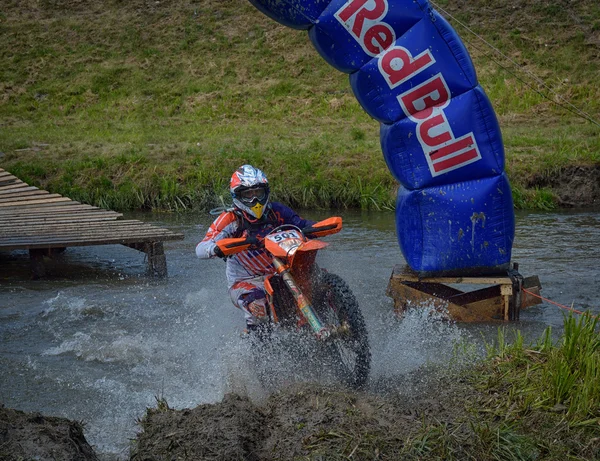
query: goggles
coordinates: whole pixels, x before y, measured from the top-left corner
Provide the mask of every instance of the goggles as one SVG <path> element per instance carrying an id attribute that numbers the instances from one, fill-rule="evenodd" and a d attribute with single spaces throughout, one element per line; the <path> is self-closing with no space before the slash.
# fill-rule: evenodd
<path id="1" fill-rule="evenodd" d="M 253 187 L 255 188 L 245 189 L 239 192 L 239 195 L 242 200 L 247 202 L 251 202 L 255 200 L 261 201 L 265 199 L 267 193 L 265 187 Z"/>

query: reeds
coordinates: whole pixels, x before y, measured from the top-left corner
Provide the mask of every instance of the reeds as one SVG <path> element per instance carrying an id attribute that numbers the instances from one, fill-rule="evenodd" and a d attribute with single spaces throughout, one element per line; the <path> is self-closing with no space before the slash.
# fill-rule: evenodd
<path id="1" fill-rule="evenodd" d="M 500 327 L 496 343 L 487 345 L 487 358 L 474 370 L 466 371 L 472 385 L 464 388 L 464 403 L 469 415 L 452 421 L 424 421 L 418 433 L 409 438 L 403 448 L 403 459 L 474 460 L 527 460 L 600 459 L 600 337 L 598 319 L 588 314 L 577 317 L 570 314 L 564 317 L 564 327 L 559 336 L 549 326 L 533 345 L 527 345 L 520 331 L 515 331 L 510 342 L 506 336 L 506 329 Z"/>
<path id="2" fill-rule="evenodd" d="M 492 389 L 506 389 L 504 403 L 498 402 L 502 411 L 516 414 L 525 414 L 534 409 L 563 413 L 569 422 L 575 426 L 600 424 L 600 335 L 598 331 L 598 319 L 588 314 L 582 315 L 578 318 L 570 314 L 564 318 L 564 329 L 558 342 L 552 342 L 552 330 L 549 326 L 535 345 L 529 348 L 525 345 L 520 332 L 516 332 L 514 342 L 510 344 L 506 341 L 504 330 L 499 330 L 497 344 L 489 347 L 490 365 L 487 369 L 485 388 Z"/>

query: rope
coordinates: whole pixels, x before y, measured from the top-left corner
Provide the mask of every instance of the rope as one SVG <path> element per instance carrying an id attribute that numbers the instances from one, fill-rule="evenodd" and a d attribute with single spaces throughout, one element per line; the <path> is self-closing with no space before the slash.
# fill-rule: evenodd
<path id="1" fill-rule="evenodd" d="M 546 302 L 567 310 L 581 315 L 588 315 L 592 318 L 600 319 L 600 316 L 594 315 L 589 314 L 589 312 L 584 312 L 580 311 L 568 306 L 566 306 L 543 297 L 525 289 L 526 288 L 522 288 L 522 291 L 530 295 L 538 298 Z"/>
<path id="2" fill-rule="evenodd" d="M 533 73 L 524 69 L 513 59 L 501 52 L 501 51 L 471 29 L 465 24 L 455 17 L 449 12 L 433 1 L 429 2 L 439 10 L 474 36 L 503 58 L 509 61 L 515 68 L 519 69 L 526 74 L 538 84 L 554 95 L 560 102 L 552 99 L 529 83 L 521 78 L 515 73 L 498 61 L 490 54 L 487 53 L 472 42 L 465 40 L 468 44 L 488 57 L 495 63 L 519 81 L 544 98 L 580 117 L 600 127 L 600 122 L 596 121 L 593 117 L 582 110 L 570 102 L 566 100 Z"/>

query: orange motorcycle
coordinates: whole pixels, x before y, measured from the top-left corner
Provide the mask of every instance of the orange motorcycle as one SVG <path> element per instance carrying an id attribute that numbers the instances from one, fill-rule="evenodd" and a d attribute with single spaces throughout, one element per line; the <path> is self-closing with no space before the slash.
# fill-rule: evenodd
<path id="1" fill-rule="evenodd" d="M 271 258 L 275 273 L 266 277 L 264 282 L 269 308 L 269 327 L 275 326 L 310 332 L 316 339 L 321 348 L 334 356 L 343 380 L 353 387 L 362 387 L 367 379 L 370 366 L 370 349 L 364 320 L 356 299 L 346 283 L 338 276 L 319 268 L 315 261 L 317 251 L 329 245 L 316 238 L 340 232 L 343 220 L 337 216 L 319 222 L 308 228 L 301 229 L 292 225 L 282 225 L 274 229 L 260 241 L 255 238 L 230 238 L 221 240 L 216 243 L 226 257 L 251 248 L 263 247 Z"/>

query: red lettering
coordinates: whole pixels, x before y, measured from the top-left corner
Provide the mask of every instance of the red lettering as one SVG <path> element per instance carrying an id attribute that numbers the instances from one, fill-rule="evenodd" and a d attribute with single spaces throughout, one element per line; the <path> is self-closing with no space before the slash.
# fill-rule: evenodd
<path id="1" fill-rule="evenodd" d="M 453 170 L 463 166 L 465 166 L 475 160 L 478 160 L 480 157 L 478 150 L 474 148 L 467 151 L 461 154 L 446 160 L 438 162 L 433 164 L 434 171 L 439 174 L 444 172 Z"/>
<path id="2" fill-rule="evenodd" d="M 358 42 L 366 53 L 370 55 L 375 56 L 392 46 L 396 39 L 394 30 L 390 26 L 382 20 L 385 16 L 388 10 L 388 0 L 351 0 L 335 13 L 335 17 L 349 32 Z"/>
<path id="3" fill-rule="evenodd" d="M 394 41 L 394 33 L 388 25 L 383 23 L 379 23 L 371 27 L 365 34 L 364 40 L 365 46 L 372 54 L 377 55 L 391 46 Z"/>
<path id="4" fill-rule="evenodd" d="M 415 119 L 422 120 L 429 118 L 432 115 L 433 107 L 445 105 L 450 100 L 450 93 L 441 74 L 439 74 L 417 87 L 399 96 L 401 102 L 405 113 Z"/>
<path id="5" fill-rule="evenodd" d="M 417 137 L 426 157 L 430 172 L 434 177 L 462 167 L 482 158 L 472 132 L 459 139 L 455 138 L 443 110 L 449 103 L 451 95 L 443 74 L 439 73 L 428 80 L 396 97 L 404 112 L 417 126 Z M 388 11 L 388 0 L 349 0 L 335 14 L 336 19 L 342 24 L 357 41 L 365 52 L 373 56 L 381 55 L 378 64 L 379 70 L 391 89 L 407 81 L 436 62 L 430 50 L 427 49 L 414 57 L 406 47 L 394 46 L 395 33 L 391 26 L 382 20 Z"/>
<path id="6" fill-rule="evenodd" d="M 339 10 L 338 14 L 340 19 L 344 22 L 346 22 L 361 8 L 366 4 L 368 0 L 354 0 L 347 5 L 346 4 L 345 9 Z"/>
<path id="7" fill-rule="evenodd" d="M 475 144 L 471 135 L 466 137 L 458 140 L 453 143 L 443 147 L 430 153 L 430 159 L 435 160 L 449 156 L 461 150 L 471 147 Z"/>
<path id="8" fill-rule="evenodd" d="M 445 131 L 433 137 L 428 133 L 434 128 L 441 125 L 446 123 L 446 119 L 443 114 L 439 114 L 435 116 L 428 119 L 421 123 L 418 127 L 421 140 L 428 146 L 435 147 L 452 140 L 451 132 Z"/>
<path id="9" fill-rule="evenodd" d="M 459 139 L 452 138 L 453 142 L 435 150 L 429 151 L 429 162 L 431 170 L 434 176 L 465 166 L 480 159 L 481 155 L 471 133 Z"/>
<path id="10" fill-rule="evenodd" d="M 386 2 L 382 0 L 375 0 L 375 7 L 371 10 L 364 8 L 359 11 L 356 16 L 352 30 L 357 37 L 361 37 L 364 23 L 365 19 L 373 20 L 377 20 L 381 18 L 385 13 L 386 9 Z"/>
<path id="11" fill-rule="evenodd" d="M 414 59 L 408 50 L 402 47 L 396 47 L 387 51 L 383 56 L 380 63 L 381 68 L 389 78 L 388 79 L 391 88 L 392 88 L 418 73 L 422 70 L 435 62 L 429 50 L 422 53 Z"/>

